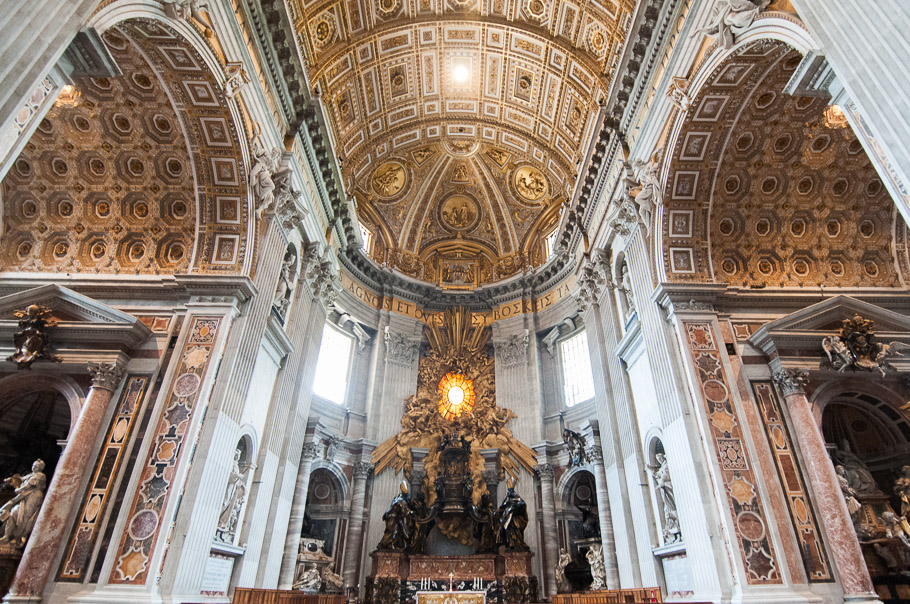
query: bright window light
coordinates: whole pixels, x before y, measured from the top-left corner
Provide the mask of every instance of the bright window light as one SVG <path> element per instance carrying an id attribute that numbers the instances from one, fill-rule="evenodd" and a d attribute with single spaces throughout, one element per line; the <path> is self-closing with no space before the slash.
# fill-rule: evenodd
<path id="1" fill-rule="evenodd" d="M 333 327 L 327 324 L 324 328 L 322 341 L 318 357 L 313 391 L 317 396 L 340 405 L 344 404 L 348 377 L 348 371 L 352 349 L 352 338 Z"/>
<path id="2" fill-rule="evenodd" d="M 583 331 L 559 343 L 562 368 L 565 403 L 567 407 L 592 399 L 594 395 L 594 386 L 586 333 Z"/>
<path id="3" fill-rule="evenodd" d="M 469 79 L 470 73 L 468 67 L 462 64 L 463 65 L 456 65 L 453 70 L 453 78 L 455 81 L 460 83 L 465 82 Z"/>
<path id="4" fill-rule="evenodd" d="M 361 223 L 359 225 L 362 237 L 363 243 L 362 249 L 368 254 L 369 254 L 371 250 L 372 240 L 372 232 Z"/>
<path id="5" fill-rule="evenodd" d="M 544 239 L 544 244 L 545 260 L 551 257 L 555 251 L 555 249 L 558 233 L 558 228 L 554 228 Z"/>

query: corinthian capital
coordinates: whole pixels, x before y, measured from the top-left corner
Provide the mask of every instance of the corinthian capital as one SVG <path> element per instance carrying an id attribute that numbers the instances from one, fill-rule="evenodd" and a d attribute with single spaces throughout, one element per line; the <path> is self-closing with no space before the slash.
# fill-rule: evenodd
<path id="1" fill-rule="evenodd" d="M 555 469 L 553 465 L 546 463 L 541 464 L 537 464 L 534 468 L 535 475 L 542 480 L 552 480 L 555 476 Z"/>
<path id="2" fill-rule="evenodd" d="M 123 374 L 123 369 L 119 367 L 116 363 L 89 363 L 88 370 L 92 376 L 92 388 L 97 388 L 107 390 L 113 392 L 119 384 Z"/>
<path id="3" fill-rule="evenodd" d="M 773 374 L 773 380 L 784 396 L 795 394 L 804 394 L 806 386 L 808 382 L 808 372 L 798 369 L 783 369 Z"/>
<path id="4" fill-rule="evenodd" d="M 374 468 L 374 464 L 367 462 L 358 461 L 354 463 L 353 468 L 353 476 L 356 478 L 366 478 L 372 473 Z"/>

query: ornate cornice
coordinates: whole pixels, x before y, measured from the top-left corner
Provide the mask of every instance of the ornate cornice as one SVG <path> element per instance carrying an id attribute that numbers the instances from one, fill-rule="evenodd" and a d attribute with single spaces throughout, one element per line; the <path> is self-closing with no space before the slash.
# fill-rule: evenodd
<path id="1" fill-rule="evenodd" d="M 805 389 L 808 383 L 808 372 L 800 369 L 783 369 L 774 373 L 773 378 L 774 382 L 785 397 L 794 394 L 805 394 Z"/>
<path id="2" fill-rule="evenodd" d="M 106 390 L 113 392 L 119 384 L 124 372 L 122 368 L 115 363 L 90 363 L 87 368 L 92 377 L 92 388 Z"/>

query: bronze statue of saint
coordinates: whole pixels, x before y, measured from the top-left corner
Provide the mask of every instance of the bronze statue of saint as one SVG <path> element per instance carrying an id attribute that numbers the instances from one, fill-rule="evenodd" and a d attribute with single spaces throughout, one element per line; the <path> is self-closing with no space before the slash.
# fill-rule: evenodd
<path id="1" fill-rule="evenodd" d="M 529 522 L 526 502 L 514 491 L 514 481 L 510 477 L 507 483 L 508 488 L 506 496 L 498 511 L 498 531 L 497 542 L 506 548 L 506 551 L 519 552 L 529 551 L 529 547 L 524 539 L 524 531 Z"/>
<path id="2" fill-rule="evenodd" d="M 421 492 L 410 499 L 410 509 L 412 513 L 413 530 L 407 547 L 408 553 L 422 554 L 424 553 L 427 536 L 432 528 L 432 519 L 424 496 Z"/>
<path id="3" fill-rule="evenodd" d="M 496 534 L 495 528 L 497 524 L 497 513 L 495 507 L 488 494 L 484 493 L 478 506 L 473 506 L 472 515 L 475 521 L 474 537 L 478 540 L 479 546 L 476 553 L 496 553 L 497 549 Z"/>
<path id="4" fill-rule="evenodd" d="M 400 486 L 400 492 L 393 500 L 387 511 L 383 514 L 382 518 L 385 523 L 385 530 L 382 538 L 378 545 L 377 550 L 396 551 L 406 551 L 410 546 L 415 524 L 407 482 L 403 480 Z"/>

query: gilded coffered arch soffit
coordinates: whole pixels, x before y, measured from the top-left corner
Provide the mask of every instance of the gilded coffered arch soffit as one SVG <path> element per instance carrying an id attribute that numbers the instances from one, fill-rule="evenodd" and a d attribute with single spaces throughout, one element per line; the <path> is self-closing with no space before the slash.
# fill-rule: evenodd
<path id="1" fill-rule="evenodd" d="M 307 60 L 311 85 L 319 91 L 332 129 L 346 187 L 358 200 L 359 216 L 376 235 L 371 256 L 412 276 L 445 286 L 466 287 L 499 280 L 546 261 L 540 239 L 557 225 L 559 207 L 574 187 L 576 173 L 596 126 L 599 104 L 606 100 L 631 21 L 633 1 L 576 2 L 549 0 L 395 0 L 312 2 L 292 0 L 289 4 L 290 17 Z"/>
<path id="2" fill-rule="evenodd" d="M 124 75 L 112 78 L 78 78 L 76 103 L 56 105 L 45 118 L 2 183 L 4 233 L 0 262 L 5 270 L 119 273 L 233 273 L 242 271 L 248 250 L 249 202 L 241 136 L 217 78 L 194 46 L 164 22 L 133 18 L 111 27 L 101 37 Z"/>
<path id="3" fill-rule="evenodd" d="M 715 68 L 690 101 L 668 155 L 665 175 L 660 247 L 666 279 L 679 282 L 726 282 L 732 286 L 752 288 L 814 286 L 901 287 L 908 264 L 905 242 L 908 232 L 884 186 L 842 113 L 828 106 L 828 99 L 815 96 L 792 96 L 784 90 L 803 56 L 785 43 L 763 39 L 741 46 Z"/>

